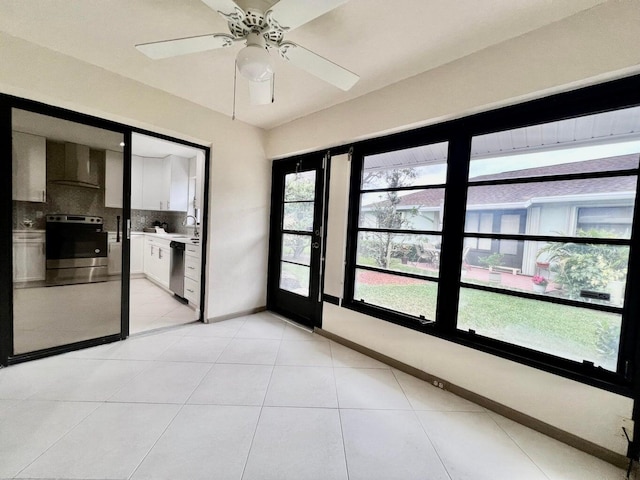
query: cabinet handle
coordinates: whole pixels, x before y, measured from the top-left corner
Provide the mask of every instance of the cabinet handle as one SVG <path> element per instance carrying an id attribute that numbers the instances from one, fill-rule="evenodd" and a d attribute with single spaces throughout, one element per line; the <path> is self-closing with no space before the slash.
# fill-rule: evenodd
<path id="1" fill-rule="evenodd" d="M 162 210 L 162 207 L 163 203 L 161 200 L 159 203 L 159 209 Z"/>
<path id="2" fill-rule="evenodd" d="M 46 192 L 44 189 L 42 192 L 42 199 L 43 203 L 46 203 Z"/>
<path id="3" fill-rule="evenodd" d="M 195 270 L 195 267 L 188 266 L 187 268 L 193 270 Z"/>
<path id="4" fill-rule="evenodd" d="M 170 210 L 170 202 L 168 199 L 166 204 L 167 206 L 167 210 Z"/>
<path id="5" fill-rule="evenodd" d="M 159 248 L 158 258 L 161 259 L 162 259 L 162 248 Z"/>
<path id="6" fill-rule="evenodd" d="M 191 293 L 195 293 L 194 290 L 190 289 L 187 288 L 187 291 Z"/>
<path id="7" fill-rule="evenodd" d="M 150 246 L 151 256 L 153 256 L 154 252 L 154 246 L 152 245 Z"/>

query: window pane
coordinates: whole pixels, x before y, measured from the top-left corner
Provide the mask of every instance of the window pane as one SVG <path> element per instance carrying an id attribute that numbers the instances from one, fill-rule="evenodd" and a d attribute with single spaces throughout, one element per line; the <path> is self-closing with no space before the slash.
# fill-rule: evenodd
<path id="1" fill-rule="evenodd" d="M 581 231 L 586 232 L 596 230 L 607 234 L 611 238 L 630 238 L 633 215 L 637 177 L 631 176 L 589 179 L 480 186 L 468 188 L 466 232 L 501 233 L 524 233 L 532 235 L 571 236 Z M 479 229 L 477 215 L 492 215 L 492 220 L 481 221 Z"/>
<path id="2" fill-rule="evenodd" d="M 354 295 L 354 300 L 361 300 L 369 304 L 374 305 L 418 317 L 423 316 L 427 319 L 434 320 L 436 309 L 438 284 L 434 282 L 409 278 L 378 272 L 356 269 L 356 277 Z"/>
<path id="3" fill-rule="evenodd" d="M 490 285 L 508 290 L 534 292 L 542 295 L 621 307 L 623 303 L 627 272 L 629 247 L 623 246 L 568 243 L 551 243 L 531 241 L 499 240 L 488 240 L 496 245 L 496 251 L 488 252 L 468 246 L 464 249 L 462 280 L 469 283 Z M 503 254 L 497 252 L 503 250 L 502 245 L 506 242 L 515 246 L 515 254 Z"/>
<path id="4" fill-rule="evenodd" d="M 521 298 L 466 288 L 461 288 L 460 294 L 458 318 L 458 329 L 466 331 L 472 329 L 478 334 L 580 362 L 586 360 L 611 371 L 616 371 L 621 321 L 621 315 Z"/>
<path id="5" fill-rule="evenodd" d="M 279 285 L 281 289 L 304 296 L 309 296 L 309 288 L 310 268 L 305 266 L 292 264 L 291 263 L 281 262 L 281 272 Z"/>
<path id="6" fill-rule="evenodd" d="M 626 109 L 580 117 L 473 137 L 469 178 L 473 180 L 483 180 L 566 174 L 585 172 L 602 172 L 638 168 L 640 141 L 635 139 L 629 140 L 629 135 L 640 133 L 640 107 Z M 624 140 L 614 138 L 624 136 Z M 611 142 L 606 144 L 602 141 L 607 140 Z"/>
<path id="7" fill-rule="evenodd" d="M 313 229 L 314 203 L 312 202 L 296 202 L 292 203 L 284 203 L 283 229 L 288 230 L 309 231 L 310 233 Z"/>
<path id="8" fill-rule="evenodd" d="M 359 223 L 360 228 L 372 228 L 406 230 L 422 230 L 441 231 L 442 214 L 444 202 L 444 189 L 424 189 L 412 191 L 398 191 L 366 193 L 361 196 Z"/>
<path id="9" fill-rule="evenodd" d="M 365 190 L 384 188 L 395 188 L 416 185 L 433 185 L 444 184 L 446 181 L 448 141 L 436 144 L 428 145 L 401 150 L 366 156 L 364 160 L 361 188 Z"/>
<path id="10" fill-rule="evenodd" d="M 358 265 L 371 266 L 389 270 L 405 272 L 437 277 L 439 269 L 441 236 L 432 235 L 417 235 L 380 232 L 360 232 L 358 237 L 357 258 Z"/>
<path id="11" fill-rule="evenodd" d="M 282 254 L 281 259 L 291 262 L 306 265 L 310 265 L 310 254 L 311 236 L 305 235 L 283 234 L 282 239 Z"/>
<path id="12" fill-rule="evenodd" d="M 284 200 L 285 202 L 296 201 L 313 201 L 315 197 L 316 171 L 306 171 L 306 172 L 287 174 L 285 177 L 285 187 Z"/>
<path id="13" fill-rule="evenodd" d="M 621 206 L 617 207 L 584 207 L 578 208 L 577 231 L 588 232 L 595 230 L 607 231 L 617 238 L 630 238 L 633 215 L 633 206 Z"/>

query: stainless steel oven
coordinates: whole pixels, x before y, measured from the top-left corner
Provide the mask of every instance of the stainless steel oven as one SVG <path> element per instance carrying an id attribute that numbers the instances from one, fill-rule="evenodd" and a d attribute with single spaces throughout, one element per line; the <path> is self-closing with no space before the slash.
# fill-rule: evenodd
<path id="1" fill-rule="evenodd" d="M 108 279 L 108 260 L 107 255 L 108 233 L 103 230 L 103 219 L 99 217 L 79 215 L 59 214 L 47 215 L 46 230 L 46 283 L 50 285 L 60 285 L 104 281 Z"/>

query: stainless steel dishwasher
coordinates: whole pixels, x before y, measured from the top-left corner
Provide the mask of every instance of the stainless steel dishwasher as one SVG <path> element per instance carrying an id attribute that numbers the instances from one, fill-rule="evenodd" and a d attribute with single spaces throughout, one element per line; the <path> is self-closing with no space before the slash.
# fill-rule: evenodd
<path id="1" fill-rule="evenodd" d="M 170 244 L 171 253 L 170 272 L 170 290 L 176 295 L 184 299 L 184 260 L 185 244 L 181 242 L 171 241 Z"/>

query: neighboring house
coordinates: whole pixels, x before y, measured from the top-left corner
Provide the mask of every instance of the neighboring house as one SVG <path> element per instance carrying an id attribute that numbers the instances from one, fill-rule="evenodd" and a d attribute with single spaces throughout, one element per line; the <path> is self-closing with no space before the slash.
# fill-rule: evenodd
<path id="1" fill-rule="evenodd" d="M 496 233 L 540 235 L 561 235 L 574 236 L 581 230 L 600 229 L 615 232 L 616 236 L 630 238 L 637 179 L 633 176 L 612 177 L 470 187 L 468 192 L 465 231 L 473 233 Z M 485 239 L 467 238 L 464 245 L 471 247 L 466 260 L 473 265 L 481 265 L 478 259 L 496 252 L 503 254 L 503 265 L 521 269 L 523 274 L 532 275 L 536 273 L 536 254 L 543 243 Z M 635 154 L 519 170 L 483 176 L 474 177 L 472 181 L 485 181 L 527 177 L 632 169 L 638 167 L 639 155 Z M 439 189 L 428 189 L 401 196 L 397 208 L 398 213 L 410 222 L 410 229 L 439 230 L 443 207 L 443 191 Z M 362 226 L 375 227 L 375 203 L 362 206 L 363 215 Z"/>

